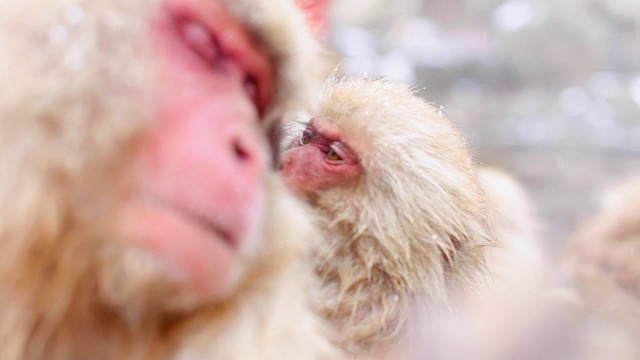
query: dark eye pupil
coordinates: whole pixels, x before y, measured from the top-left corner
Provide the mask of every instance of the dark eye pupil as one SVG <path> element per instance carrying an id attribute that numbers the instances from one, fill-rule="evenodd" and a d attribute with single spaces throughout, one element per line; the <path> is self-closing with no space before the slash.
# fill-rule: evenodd
<path id="1" fill-rule="evenodd" d="M 301 144 L 305 145 L 311 142 L 312 136 L 310 132 L 306 131 L 305 131 L 302 136 L 301 141 L 300 139 Z"/>
<path id="2" fill-rule="evenodd" d="M 330 148 L 326 154 L 326 159 L 330 161 L 337 161 L 341 160 L 341 158 L 333 148 Z"/>

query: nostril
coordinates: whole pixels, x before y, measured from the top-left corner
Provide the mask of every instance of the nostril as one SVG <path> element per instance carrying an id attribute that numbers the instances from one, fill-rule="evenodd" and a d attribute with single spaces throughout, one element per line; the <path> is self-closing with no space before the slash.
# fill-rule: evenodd
<path id="1" fill-rule="evenodd" d="M 233 145 L 233 149 L 236 156 L 240 161 L 245 162 L 249 160 L 250 159 L 250 155 L 248 151 L 242 146 L 238 140 L 236 140 Z"/>
<path id="2" fill-rule="evenodd" d="M 256 79 L 250 76 L 247 76 L 244 81 L 244 88 L 248 95 L 257 106 L 258 100 L 258 85 Z"/>

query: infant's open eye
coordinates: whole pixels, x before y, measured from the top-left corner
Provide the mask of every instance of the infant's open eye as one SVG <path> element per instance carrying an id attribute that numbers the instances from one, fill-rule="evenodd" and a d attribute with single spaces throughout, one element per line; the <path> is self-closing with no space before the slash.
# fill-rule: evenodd
<path id="1" fill-rule="evenodd" d="M 301 145 L 305 145 L 310 143 L 314 136 L 314 134 L 310 129 L 306 129 L 303 133 L 301 138 L 300 138 L 299 142 Z"/>
<path id="2" fill-rule="evenodd" d="M 327 152 L 325 156 L 326 160 L 333 162 L 340 161 L 342 160 L 342 157 L 337 153 L 332 145 Z"/>

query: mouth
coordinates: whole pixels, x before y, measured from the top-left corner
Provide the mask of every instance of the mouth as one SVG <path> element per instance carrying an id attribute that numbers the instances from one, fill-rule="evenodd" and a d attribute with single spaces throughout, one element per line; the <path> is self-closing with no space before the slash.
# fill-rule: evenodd
<path id="1" fill-rule="evenodd" d="M 215 74 L 221 74 L 233 67 L 241 72 L 243 85 L 247 95 L 253 102 L 260 116 L 264 115 L 271 103 L 273 95 L 273 74 L 272 61 L 263 49 L 259 48 L 245 29 L 244 25 L 233 17 L 223 6 L 214 1 L 190 1 L 168 0 L 164 4 L 164 22 L 177 37 L 178 41 L 191 53 L 193 60 L 193 65 L 200 66 Z"/>
<path id="2" fill-rule="evenodd" d="M 239 243 L 238 239 L 233 234 L 215 221 L 179 205 L 174 203 L 167 202 L 148 194 L 145 194 L 141 196 L 142 201 L 161 211 L 169 213 L 183 222 L 190 224 L 195 227 L 208 234 L 213 238 L 219 239 L 231 248 L 236 249 Z"/>

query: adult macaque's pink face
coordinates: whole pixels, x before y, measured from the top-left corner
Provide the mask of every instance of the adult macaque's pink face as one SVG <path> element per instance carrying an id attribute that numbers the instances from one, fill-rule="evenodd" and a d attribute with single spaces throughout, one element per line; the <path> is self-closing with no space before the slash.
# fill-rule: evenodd
<path id="1" fill-rule="evenodd" d="M 309 125 L 300 138 L 296 142 L 293 147 L 283 153 L 280 165 L 282 177 L 289 188 L 302 195 L 309 195 L 318 190 L 339 186 L 355 179 L 362 171 L 360 160 L 356 153 L 348 144 L 339 128 L 331 123 L 316 117 Z"/>
<path id="2" fill-rule="evenodd" d="M 245 265 L 242 258 L 262 237 L 265 198 L 263 176 L 269 165 L 270 155 L 266 139 L 259 125 L 261 114 L 269 107 L 272 94 L 273 71 L 270 59 L 254 44 L 241 23 L 232 17 L 220 2 L 213 0 L 164 0 L 150 22 L 151 39 L 159 69 L 159 109 L 156 121 L 151 127 L 136 165 L 141 183 L 140 192 L 133 197 L 130 206 L 135 242 L 155 254 L 190 290 L 199 301 L 215 300 L 227 294 L 238 281 Z"/>

